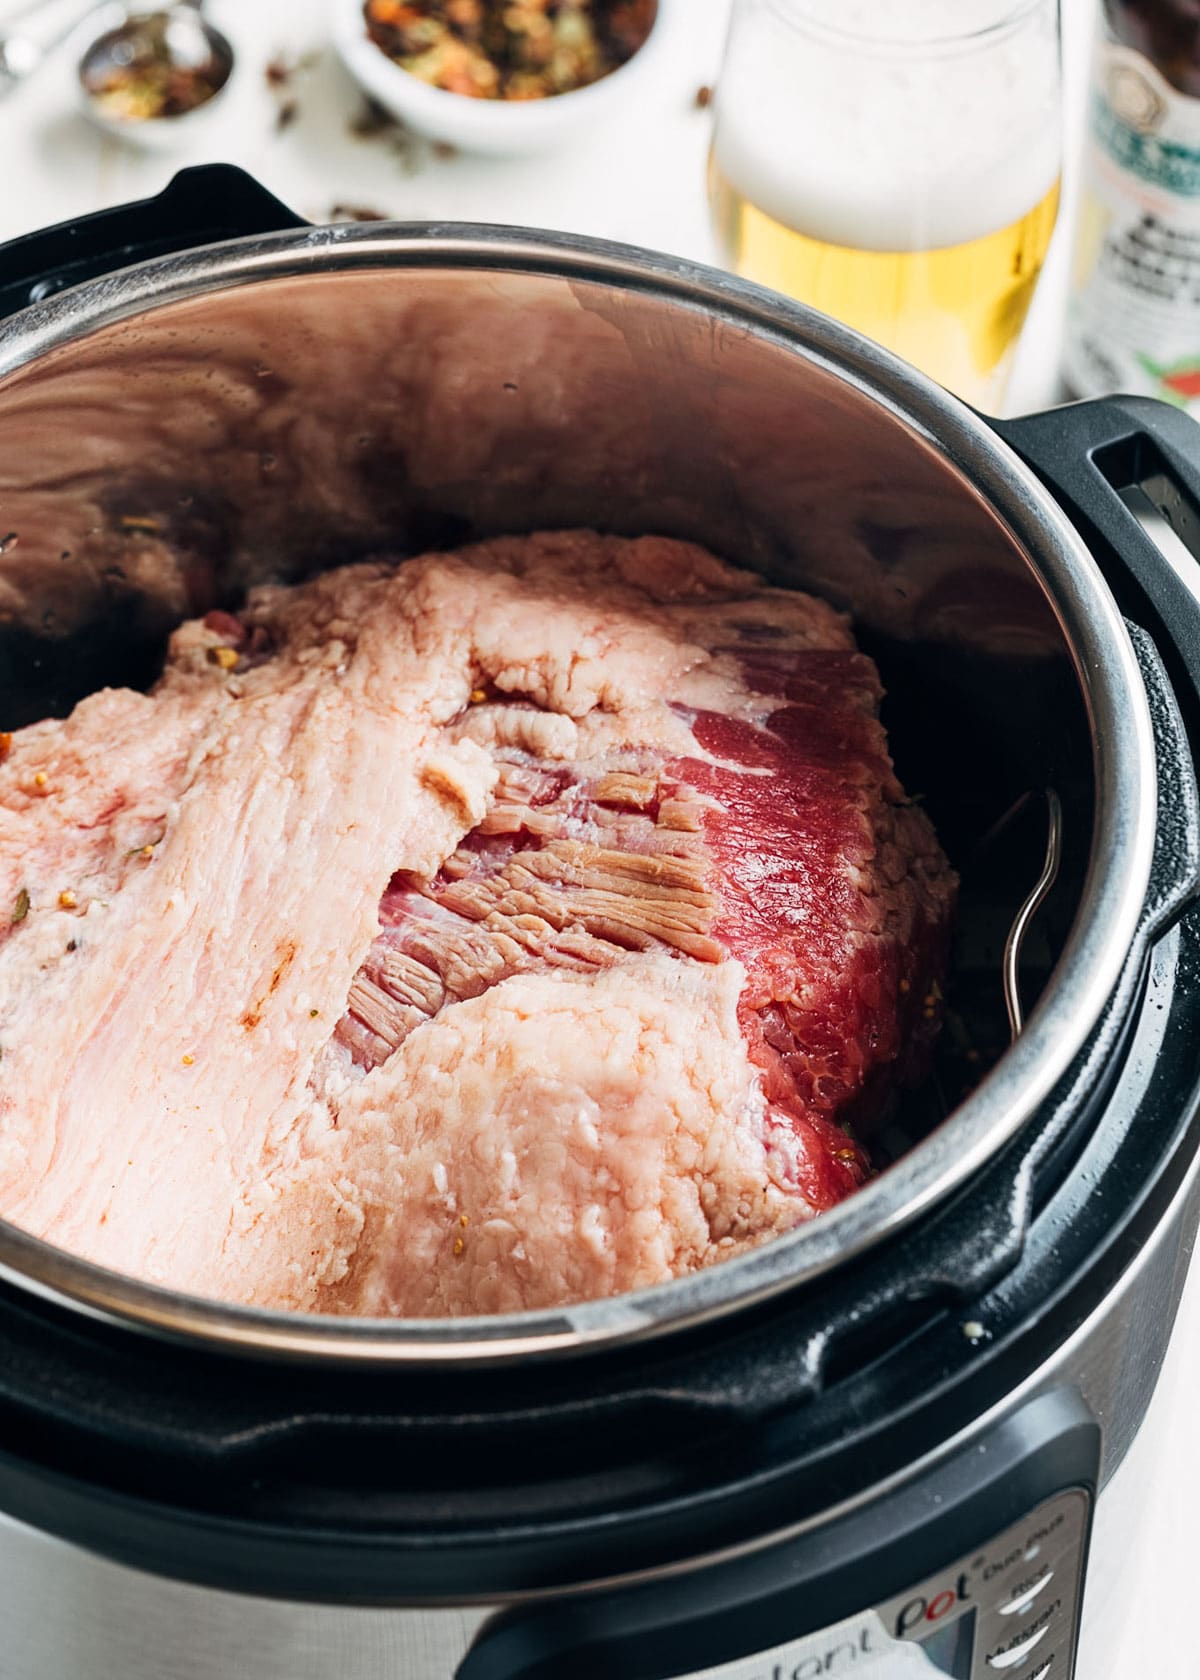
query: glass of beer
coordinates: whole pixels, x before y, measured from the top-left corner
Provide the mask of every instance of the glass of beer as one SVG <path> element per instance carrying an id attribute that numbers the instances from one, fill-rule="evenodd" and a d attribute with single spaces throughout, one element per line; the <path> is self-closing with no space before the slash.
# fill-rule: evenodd
<path id="1" fill-rule="evenodd" d="M 1058 208 L 1061 148 L 1059 0 L 908 0 L 899 5 L 870 0 L 736 0 L 718 90 L 708 184 L 714 225 L 725 263 L 737 273 L 815 306 L 884 344 L 972 403 L 994 413 L 1002 403 L 1012 357 L 1050 242 Z"/>

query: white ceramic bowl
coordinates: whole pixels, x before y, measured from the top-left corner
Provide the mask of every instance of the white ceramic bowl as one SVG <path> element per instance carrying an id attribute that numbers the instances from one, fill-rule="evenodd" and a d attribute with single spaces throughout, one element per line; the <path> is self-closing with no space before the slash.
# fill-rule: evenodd
<path id="1" fill-rule="evenodd" d="M 395 63 L 367 36 L 362 0 L 334 0 L 332 33 L 344 65 L 368 95 L 410 129 L 468 152 L 520 157 L 548 149 L 590 125 L 614 116 L 666 55 L 687 8 L 688 0 L 658 0 L 658 16 L 644 44 L 624 65 L 598 81 L 576 90 L 531 101 L 486 100 L 449 92 L 427 84 Z"/>

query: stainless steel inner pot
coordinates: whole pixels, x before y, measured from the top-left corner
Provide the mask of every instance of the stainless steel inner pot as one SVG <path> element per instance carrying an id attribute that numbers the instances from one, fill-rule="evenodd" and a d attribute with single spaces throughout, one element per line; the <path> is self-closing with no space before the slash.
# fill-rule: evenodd
<path id="1" fill-rule="evenodd" d="M 686 1326 L 805 1283 L 895 1233 L 958 1189 L 1032 1118 L 1095 1028 L 1134 941 L 1152 860 L 1156 783 L 1151 717 L 1130 640 L 1094 561 L 1047 493 L 976 415 L 899 361 L 824 317 L 707 269 L 585 240 L 480 227 L 299 228 L 145 263 L 25 310 L 0 333 L 0 621 L 9 654 L 0 728 L 69 704 L 74 689 L 148 677 L 163 629 L 266 576 L 294 576 L 381 545 L 401 554 L 499 531 L 578 525 L 694 537 L 731 559 L 847 606 L 907 721 L 891 730 L 903 774 L 972 787 L 980 822 L 1047 778 L 1061 719 L 1078 717 L 1077 894 L 1056 962 L 1019 1039 L 946 1120 L 853 1199 L 797 1232 L 696 1276 L 620 1298 L 514 1317 L 410 1322 L 323 1318 L 232 1307 L 161 1290 L 81 1261 L 0 1223 L 0 1276 L 91 1313 L 169 1334 L 297 1358 L 429 1362 L 562 1352 Z M 956 821 L 954 798 L 943 798 L 942 828 Z"/>

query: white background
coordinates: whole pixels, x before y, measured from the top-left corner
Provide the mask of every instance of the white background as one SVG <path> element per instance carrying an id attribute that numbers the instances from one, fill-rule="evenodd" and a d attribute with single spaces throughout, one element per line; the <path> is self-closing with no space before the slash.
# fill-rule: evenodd
<path id="1" fill-rule="evenodd" d="M 183 164 L 222 160 L 240 163 L 306 217 L 328 220 L 334 204 L 362 204 L 397 218 L 499 221 L 588 232 L 712 261 L 702 181 L 709 117 L 695 106 L 697 89 L 715 81 L 729 0 L 673 0 L 687 9 L 690 32 L 681 32 L 680 52 L 619 123 L 557 154 L 521 161 L 435 158 L 423 145 L 397 150 L 390 138 L 354 139 L 348 125 L 362 102 L 326 45 L 328 0 L 210 0 L 209 11 L 240 48 L 239 73 L 216 131 L 194 149 L 168 155 L 140 153 L 94 130 L 75 110 L 71 64 L 62 52 L 0 106 L 0 240 L 108 204 L 156 192 Z M 1200 1670 L 1186 1634 L 1194 1626 L 1200 1544 L 1200 1446 L 1192 1397 L 1200 1388 L 1200 1290 L 1185 1304 L 1175 1356 L 1180 1381 L 1157 1402 L 1149 1427 L 1159 1440 L 1142 1498 L 1148 1507 L 1144 1539 L 1127 1560 L 1130 1615 L 1113 1651 L 1112 1674 L 1147 1680 L 1187 1680 Z M 1058 346 L 1093 0 L 1064 0 L 1066 166 L 1064 211 L 1010 391 L 1010 408 L 1020 411 L 1055 399 Z M 294 59 L 315 52 L 317 63 L 299 72 L 282 97 L 267 89 L 263 68 L 281 50 Z M 54 20 L 84 9 L 73 0 L 46 0 Z M 281 131 L 277 123 L 281 97 L 295 100 L 296 118 Z M 0 28 L 16 6 L 0 2 Z"/>

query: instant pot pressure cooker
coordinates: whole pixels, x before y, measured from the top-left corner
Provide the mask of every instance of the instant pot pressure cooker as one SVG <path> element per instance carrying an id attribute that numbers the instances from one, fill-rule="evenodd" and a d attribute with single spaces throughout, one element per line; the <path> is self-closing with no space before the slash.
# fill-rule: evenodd
<path id="1" fill-rule="evenodd" d="M 847 607 L 889 690 L 884 714 L 903 784 L 924 800 L 963 882 L 938 1068 L 871 1142 L 884 1170 L 853 1199 L 790 1235 L 700 1274 L 626 1297 L 508 1318 L 410 1322 L 292 1316 L 185 1297 L 98 1268 L 0 1225 L 0 1675 L 5 1680 L 816 1680 L 820 1677 L 1070 1680 L 1084 1628 L 1083 1680 L 1106 1680 L 1095 1585 L 1128 1546 L 1116 1493 L 1167 1348 L 1197 1223 L 1200 1125 L 1200 830 L 1193 760 L 1200 729 L 1200 433 L 1177 411 L 1126 398 L 989 423 L 853 332 L 769 293 L 686 262 L 571 237 L 464 225 L 306 227 L 236 170 L 187 171 L 161 197 L 13 243 L 0 260 L 0 729 L 64 711 L 97 686 L 153 681 L 170 627 L 268 577 L 294 578 L 372 551 L 410 554 L 495 532 L 581 525 L 677 535 Z M 0 1061 L 0 1133 L 23 1122 L 5 1097 Z"/>

